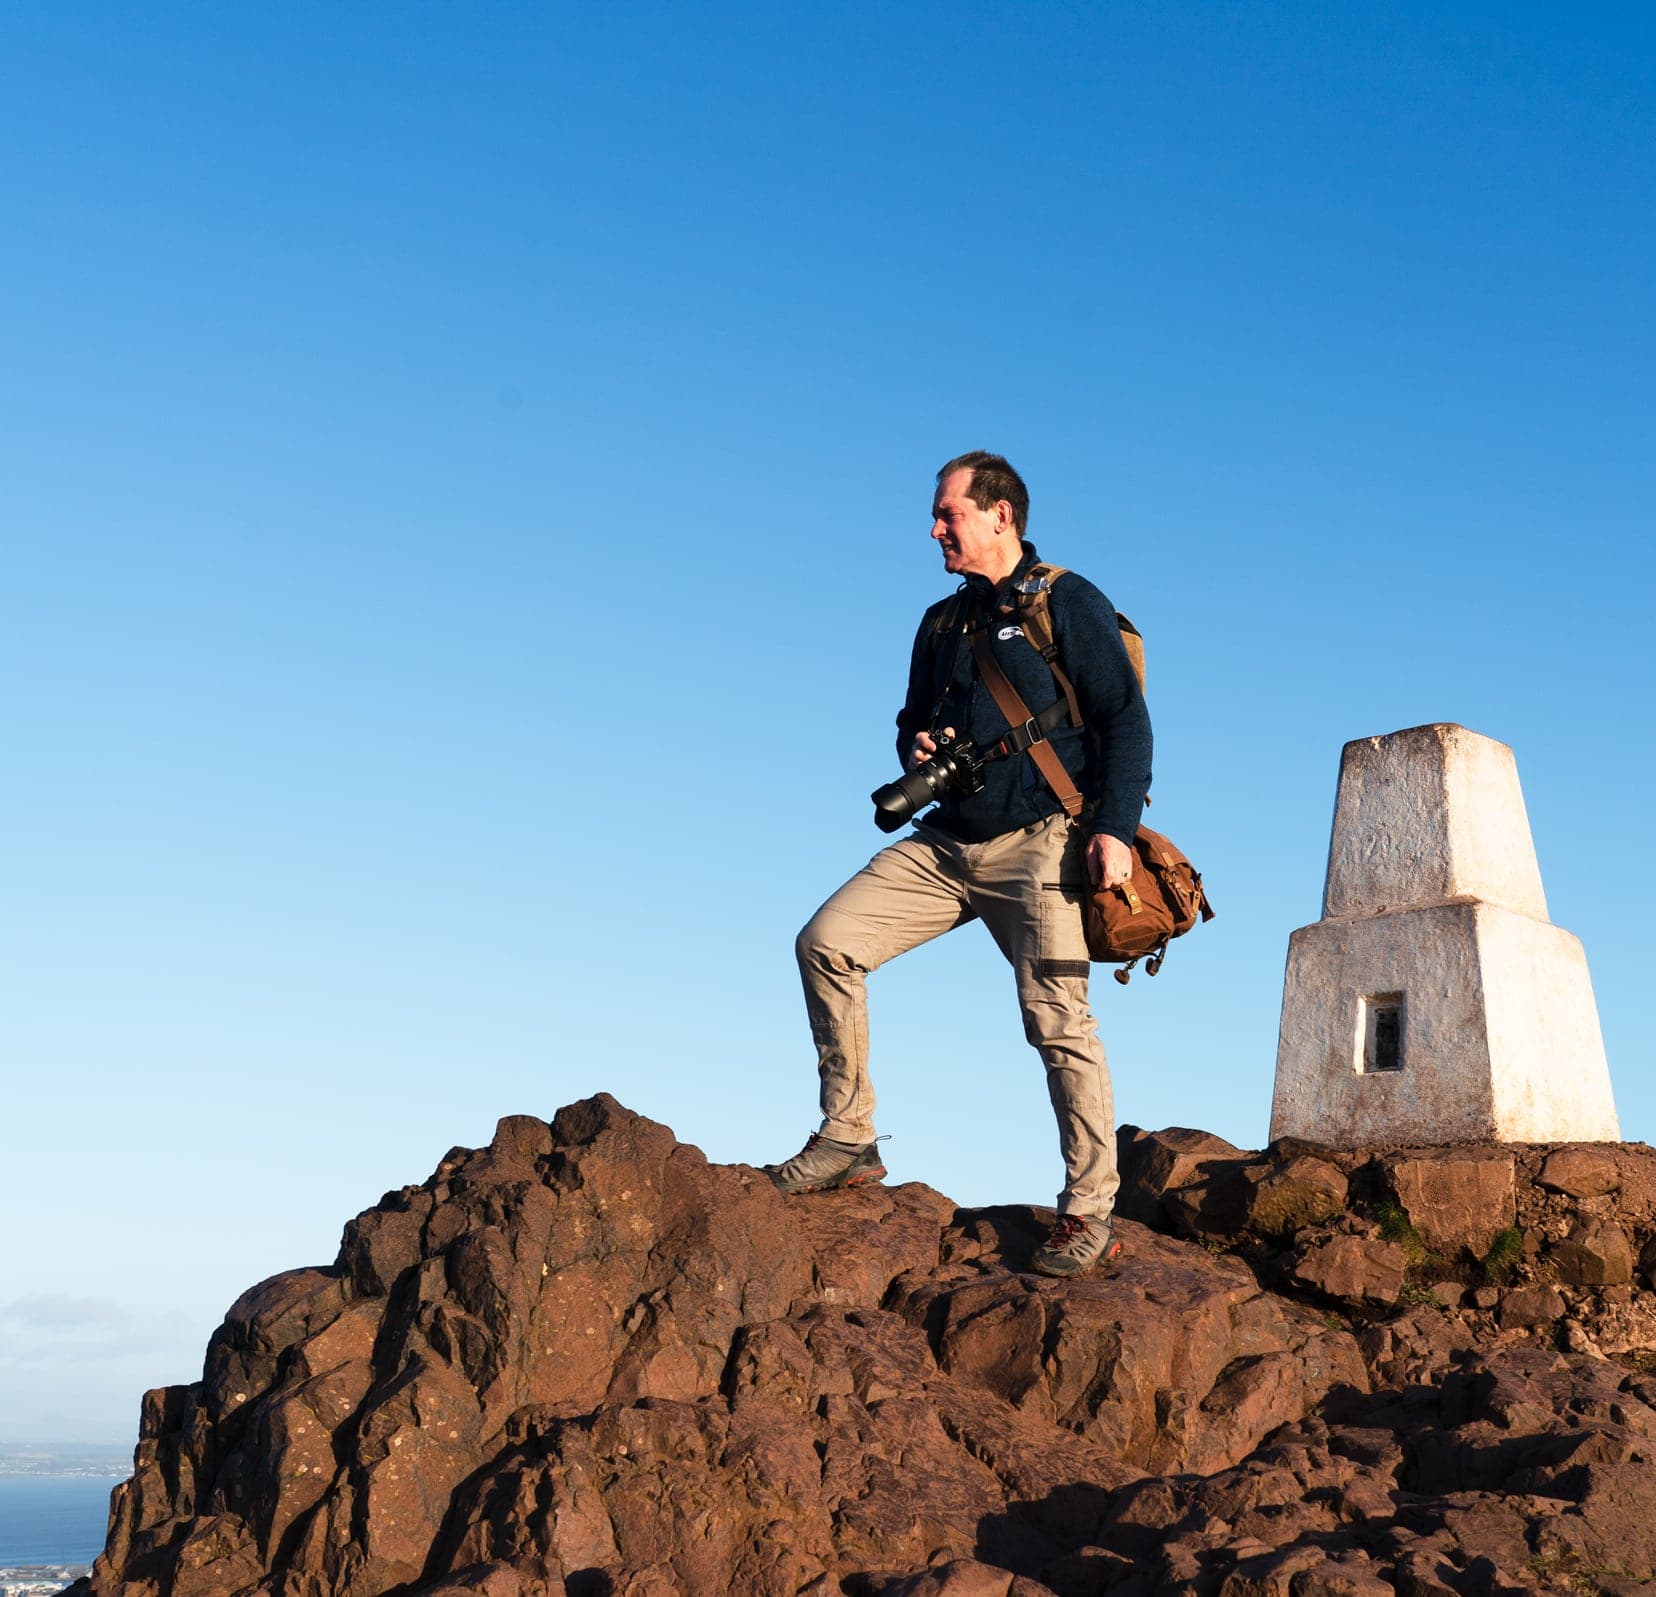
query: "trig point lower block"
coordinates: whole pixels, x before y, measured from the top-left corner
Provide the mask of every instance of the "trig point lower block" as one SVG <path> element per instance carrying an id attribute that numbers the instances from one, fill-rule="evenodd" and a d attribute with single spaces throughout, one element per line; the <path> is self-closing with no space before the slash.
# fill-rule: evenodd
<path id="1" fill-rule="evenodd" d="M 1619 1141 L 1619 1128 L 1585 955 L 1577 938 L 1550 924 L 1512 752 L 1504 745 L 1455 725 L 1439 724 L 1349 743 L 1343 753 L 1322 920 L 1293 933 L 1289 945 L 1270 1133 L 1348 1147 L 1388 1143 L 1420 1146 L 1465 1141 Z"/>

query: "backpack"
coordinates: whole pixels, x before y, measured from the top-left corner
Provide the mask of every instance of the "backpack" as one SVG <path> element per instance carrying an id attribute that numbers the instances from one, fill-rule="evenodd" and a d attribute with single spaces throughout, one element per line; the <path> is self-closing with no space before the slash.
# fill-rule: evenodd
<path id="1" fill-rule="evenodd" d="M 1114 979 L 1125 985 L 1141 957 L 1148 975 L 1155 976 L 1164 962 L 1168 941 L 1215 916 L 1199 874 L 1180 850 L 1162 835 L 1140 825 L 1132 845 L 1132 876 L 1116 888 L 1092 890 L 1083 908 L 1089 955 L 1094 962 L 1120 964 Z M 1082 724 L 1074 688 L 1061 664 L 1050 611 L 1050 588 L 1068 569 L 1037 561 L 1014 586 L 1000 608 L 1003 615 L 1016 614 L 1024 638 L 1042 655 L 1065 697 L 1073 725 Z M 1143 636 L 1124 614 L 1115 613 L 1127 656 L 1143 693 L 1146 677 Z M 960 624 L 960 608 L 950 603 L 941 612 L 935 629 L 940 637 Z M 1066 794 L 1042 764 L 1043 774 L 1062 804 Z"/>

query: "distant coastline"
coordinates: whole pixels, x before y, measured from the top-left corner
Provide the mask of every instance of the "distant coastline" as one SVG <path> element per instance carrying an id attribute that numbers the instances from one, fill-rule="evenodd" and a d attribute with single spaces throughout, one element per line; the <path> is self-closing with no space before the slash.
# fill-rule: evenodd
<path id="1" fill-rule="evenodd" d="M 132 1447 L 114 1444 L 29 1444 L 0 1442 L 0 1478 L 95 1478 L 116 1481 L 132 1473 Z"/>
<path id="2" fill-rule="evenodd" d="M 85 1572 L 102 1548 L 107 1533 L 110 1495 L 117 1483 L 131 1473 L 131 1448 L 95 1445 L 0 1444 L 0 1597 L 41 1597 L 58 1591 Z"/>
<path id="3" fill-rule="evenodd" d="M 0 1568 L 0 1597 L 47 1597 L 90 1572 L 90 1565 L 46 1563 Z"/>

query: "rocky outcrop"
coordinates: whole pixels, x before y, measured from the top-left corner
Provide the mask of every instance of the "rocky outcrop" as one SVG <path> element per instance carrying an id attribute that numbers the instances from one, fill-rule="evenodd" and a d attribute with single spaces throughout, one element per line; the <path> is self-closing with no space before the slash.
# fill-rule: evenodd
<path id="1" fill-rule="evenodd" d="M 146 1396 L 134 1477 L 115 1492 L 107 1547 L 79 1597 L 377 1597 L 383 1593 L 651 1597 L 679 1593 L 899 1597 L 1069 1597 L 1096 1592 L 1335 1593 L 1626 1590 L 1656 1574 L 1656 1295 L 1646 1290 L 1656 1228 L 1656 1156 L 1643 1147 L 1339 1152 L 1294 1142 L 1253 1154 L 1197 1132 L 1122 1132 L 1124 1260 L 1109 1274 L 1056 1283 L 1026 1270 L 1050 1214 L 1026 1208 L 963 1210 L 918 1184 L 785 1200 L 754 1169 L 713 1165 L 667 1130 L 601 1095 L 543 1120 L 505 1119 L 487 1149 L 452 1151 L 427 1183 L 391 1194 L 348 1225 L 335 1264 L 273 1277 L 238 1299 L 210 1344 L 202 1381 Z"/>

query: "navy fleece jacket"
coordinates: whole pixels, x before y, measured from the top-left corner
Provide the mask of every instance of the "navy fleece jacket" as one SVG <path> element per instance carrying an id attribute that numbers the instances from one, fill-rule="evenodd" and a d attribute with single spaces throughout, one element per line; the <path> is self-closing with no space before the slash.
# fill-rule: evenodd
<path id="1" fill-rule="evenodd" d="M 1051 735 L 1051 743 L 1092 811 L 1088 829 L 1131 843 L 1151 781 L 1152 736 L 1147 708 L 1121 640 L 1114 605 L 1086 579 L 1068 570 L 1051 585 L 1049 605 L 1061 665 L 1075 687 L 1084 726 L 1077 730 L 1066 718 Z M 980 676 L 969 644 L 935 632 L 948 598 L 928 608 L 915 639 L 905 703 L 897 718 L 899 759 L 906 758 L 916 733 L 951 726 L 983 748 L 996 743 L 1009 728 Z M 967 842 L 984 841 L 1062 810 L 1028 754 L 987 763 L 984 791 L 965 799 L 947 798 L 924 816 L 925 821 Z M 988 635 L 995 659 L 1032 713 L 1038 715 L 1061 695 L 1048 664 L 1016 627 L 1017 616 L 994 614 Z M 986 578 L 970 576 L 965 585 L 974 616 L 994 611 L 996 591 Z M 1004 587 L 1020 579 L 1037 560 L 1034 545 L 1025 540 L 1021 562 Z M 954 669 L 944 681 L 952 653 Z"/>

